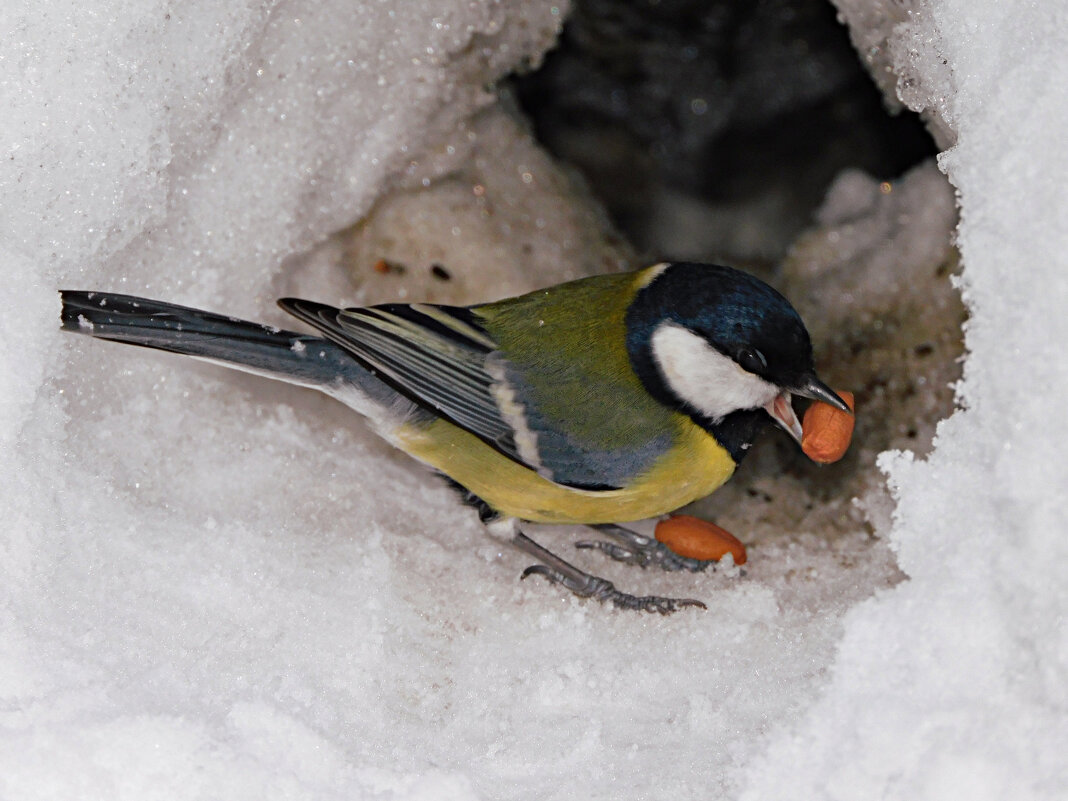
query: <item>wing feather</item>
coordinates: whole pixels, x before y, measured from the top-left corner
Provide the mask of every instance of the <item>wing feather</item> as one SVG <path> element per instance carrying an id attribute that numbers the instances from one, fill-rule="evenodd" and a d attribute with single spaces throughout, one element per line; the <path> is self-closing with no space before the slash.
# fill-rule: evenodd
<path id="1" fill-rule="evenodd" d="M 515 429 L 500 408 L 497 389 L 500 380 L 489 371 L 496 345 L 467 309 L 425 304 L 388 304 L 364 308 L 341 309 L 298 299 L 284 299 L 278 302 L 284 309 L 318 329 L 329 339 L 346 350 L 387 379 L 402 393 L 479 437 L 511 459 L 538 470 L 536 451 L 517 447 Z"/>

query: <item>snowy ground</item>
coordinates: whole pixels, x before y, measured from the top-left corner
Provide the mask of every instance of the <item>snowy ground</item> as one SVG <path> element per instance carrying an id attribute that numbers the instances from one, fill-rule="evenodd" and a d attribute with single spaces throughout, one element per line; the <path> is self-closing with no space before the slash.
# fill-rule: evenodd
<path id="1" fill-rule="evenodd" d="M 622 585 L 707 599 L 709 612 L 660 617 L 619 614 L 516 579 L 526 560 L 495 548 L 442 486 L 370 436 L 329 400 L 246 376 L 58 333 L 57 287 L 128 290 L 281 323 L 272 304 L 280 286 L 314 296 L 335 287 L 312 270 L 294 287 L 281 262 L 366 214 L 385 184 L 491 100 L 483 85 L 548 46 L 567 8 L 546 3 L 231 3 L 93 2 L 8 3 L 0 16 L 3 157 L 0 161 L 0 254 L 15 301 L 0 319 L 0 512 L 0 798 L 37 798 L 1055 798 L 1068 796 L 1068 586 L 1066 418 L 1058 403 L 1067 390 L 1068 156 L 1062 141 L 1068 114 L 1068 22 L 1058 5 L 962 0 L 888 6 L 901 22 L 878 40 L 912 105 L 929 106 L 954 145 L 939 162 L 960 194 L 963 290 L 971 311 L 960 410 L 942 425 L 929 458 L 882 457 L 898 503 L 890 543 L 908 580 L 869 596 L 893 565 L 848 537 L 754 548 L 749 575 L 673 576 L 604 569 Z M 545 534 L 561 550 L 573 532 Z"/>

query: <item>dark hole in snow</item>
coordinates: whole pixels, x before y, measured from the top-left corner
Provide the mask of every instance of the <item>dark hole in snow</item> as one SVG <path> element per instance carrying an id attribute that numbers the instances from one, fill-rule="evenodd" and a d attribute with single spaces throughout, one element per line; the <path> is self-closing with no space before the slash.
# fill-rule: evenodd
<path id="1" fill-rule="evenodd" d="M 919 118 L 910 112 L 890 117 L 875 85 L 864 69 L 827 0 L 781 0 L 744 4 L 731 0 L 678 0 L 656 3 L 628 3 L 617 0 L 577 0 L 557 48 L 548 54 L 541 69 L 514 80 L 520 104 L 532 120 L 536 135 L 549 150 L 581 171 L 620 228 L 638 248 L 661 258 L 693 258 L 759 265 L 777 261 L 809 222 L 833 179 L 845 168 L 858 168 L 878 178 L 894 178 L 936 151 Z"/>

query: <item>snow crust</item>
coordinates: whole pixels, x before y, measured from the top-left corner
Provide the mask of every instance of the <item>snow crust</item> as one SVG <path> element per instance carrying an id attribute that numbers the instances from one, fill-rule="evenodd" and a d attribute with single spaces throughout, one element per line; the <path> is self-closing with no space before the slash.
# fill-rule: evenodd
<path id="1" fill-rule="evenodd" d="M 324 397 L 178 359 L 58 333 L 57 287 L 127 290 L 272 321 L 283 259 L 359 219 L 393 178 L 492 100 L 486 84 L 549 46 L 567 7 L 548 3 L 186 3 L 104 0 L 92 3 L 6 3 L 1 20 L 0 255 L 14 299 L 0 321 L 0 798 L 932 798 L 1066 797 L 1068 666 L 1065 417 L 1057 405 L 1068 389 L 1066 248 L 1068 29 L 1057 6 L 951 0 L 915 5 L 888 35 L 913 104 L 936 108 L 957 142 L 939 161 L 960 194 L 964 294 L 972 313 L 959 411 L 939 427 L 935 449 L 924 461 L 893 453 L 881 459 L 897 501 L 890 540 L 908 580 L 868 598 L 891 567 L 858 536 L 781 542 L 751 550 L 749 572 L 677 577 L 588 562 L 623 587 L 706 599 L 710 611 L 663 619 L 616 613 L 517 578 L 526 560 L 491 543 L 449 492 Z M 541 531 L 540 540 L 564 553 L 577 532 Z M 310 294 L 334 286 L 312 275 L 302 288 Z"/>
<path id="2" fill-rule="evenodd" d="M 956 135 L 956 142 L 938 161 L 958 191 L 962 217 L 957 236 L 964 267 L 961 288 L 972 315 L 965 329 L 969 354 L 957 395 L 963 408 L 939 426 L 933 453 L 922 462 L 905 453 L 885 453 L 880 463 L 898 500 L 891 540 L 909 580 L 849 612 L 828 686 L 800 725 L 783 727 L 755 768 L 744 798 L 1062 798 L 1068 795 L 1068 609 L 1066 511 L 1068 424 L 1058 407 L 1068 384 L 1068 363 L 1062 345 L 1068 335 L 1068 221 L 1068 154 L 1060 144 L 1068 108 L 1063 91 L 1068 72 L 1063 9 L 1054 4 L 945 2 L 911 4 L 908 23 L 896 28 L 901 81 L 925 91 L 905 99 L 911 106 L 934 109 Z"/>

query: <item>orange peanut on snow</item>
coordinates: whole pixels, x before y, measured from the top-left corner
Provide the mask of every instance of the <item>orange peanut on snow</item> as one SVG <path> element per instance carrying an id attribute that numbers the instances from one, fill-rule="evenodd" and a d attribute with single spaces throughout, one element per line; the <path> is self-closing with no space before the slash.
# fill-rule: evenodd
<path id="1" fill-rule="evenodd" d="M 746 549 L 743 543 L 724 529 L 711 523 L 689 515 L 675 515 L 656 524 L 655 535 L 656 539 L 680 556 L 701 560 L 719 560 L 729 552 L 733 555 L 735 564 L 740 565 L 747 561 Z"/>
<path id="2" fill-rule="evenodd" d="M 804 415 L 802 426 L 802 450 L 811 460 L 822 463 L 829 463 L 837 461 L 842 458 L 849 446 L 854 428 L 855 420 L 854 416 L 822 402 L 816 401 L 809 406 Z M 838 392 L 839 397 L 849 406 L 850 410 L 854 410 L 854 395 L 849 392 Z"/>

